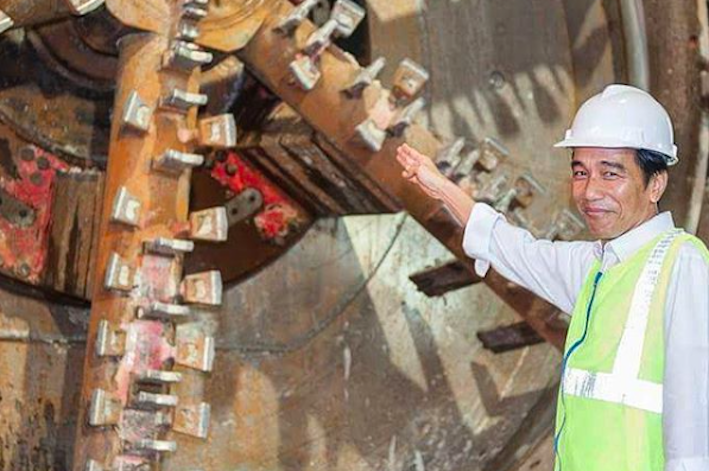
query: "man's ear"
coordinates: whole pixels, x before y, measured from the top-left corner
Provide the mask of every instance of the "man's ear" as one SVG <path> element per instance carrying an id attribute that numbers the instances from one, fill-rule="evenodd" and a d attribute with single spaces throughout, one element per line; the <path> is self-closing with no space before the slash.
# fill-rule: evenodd
<path id="1" fill-rule="evenodd" d="M 657 204 L 662 197 L 667 187 L 668 181 L 668 171 L 661 171 L 653 176 L 649 182 L 650 196 L 652 203 Z"/>

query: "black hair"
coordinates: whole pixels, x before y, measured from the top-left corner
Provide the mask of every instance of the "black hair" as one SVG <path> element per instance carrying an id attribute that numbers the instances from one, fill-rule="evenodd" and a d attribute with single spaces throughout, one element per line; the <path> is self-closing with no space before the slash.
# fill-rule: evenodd
<path id="1" fill-rule="evenodd" d="M 652 177 L 668 170 L 667 160 L 668 158 L 663 154 L 655 151 L 644 149 L 638 149 L 636 152 L 636 161 L 643 173 L 645 187 L 647 187 Z"/>

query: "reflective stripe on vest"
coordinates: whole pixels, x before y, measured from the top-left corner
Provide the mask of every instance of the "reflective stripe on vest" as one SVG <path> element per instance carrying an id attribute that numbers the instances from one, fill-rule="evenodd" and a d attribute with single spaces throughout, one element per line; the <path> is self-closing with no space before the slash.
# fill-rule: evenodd
<path id="1" fill-rule="evenodd" d="M 647 325 L 653 296 L 665 258 L 673 241 L 683 231 L 677 230 L 669 233 L 658 242 L 645 265 L 634 291 L 627 319 L 611 373 L 594 372 L 572 368 L 565 369 L 562 387 L 563 394 L 617 403 L 659 414 L 662 414 L 662 384 L 638 379 Z"/>

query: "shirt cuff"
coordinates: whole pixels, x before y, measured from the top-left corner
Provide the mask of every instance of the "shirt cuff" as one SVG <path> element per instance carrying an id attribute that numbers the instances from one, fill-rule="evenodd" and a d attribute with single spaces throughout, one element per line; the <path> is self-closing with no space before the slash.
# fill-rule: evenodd
<path id="1" fill-rule="evenodd" d="M 467 255 L 475 260 L 475 271 L 478 276 L 484 277 L 490 268 L 490 249 L 493 230 L 496 222 L 503 217 L 501 214 L 488 205 L 483 203 L 475 203 L 469 219 L 466 225 L 463 240 L 463 250 Z"/>
<path id="2" fill-rule="evenodd" d="M 664 471 L 704 471 L 709 470 L 709 457 L 695 457 L 693 458 L 688 458 L 676 459 L 666 462 L 665 465 Z"/>

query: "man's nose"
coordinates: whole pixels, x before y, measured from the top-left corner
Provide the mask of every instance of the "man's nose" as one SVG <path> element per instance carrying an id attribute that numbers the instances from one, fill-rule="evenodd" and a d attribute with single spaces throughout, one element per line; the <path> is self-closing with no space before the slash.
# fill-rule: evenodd
<path id="1" fill-rule="evenodd" d="M 593 201 L 601 199 L 603 195 L 603 187 L 602 182 L 598 178 L 591 176 L 586 181 L 584 189 L 584 198 L 589 201 Z"/>

